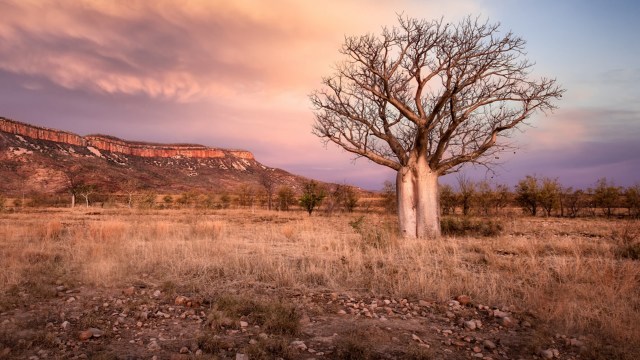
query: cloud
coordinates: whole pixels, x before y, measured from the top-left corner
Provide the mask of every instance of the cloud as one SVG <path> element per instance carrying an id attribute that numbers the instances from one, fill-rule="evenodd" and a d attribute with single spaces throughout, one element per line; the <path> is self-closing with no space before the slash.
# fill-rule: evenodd
<path id="1" fill-rule="evenodd" d="M 186 102 L 210 98 L 237 99 L 248 95 L 261 96 L 301 90 L 305 95 L 309 84 L 319 81 L 320 75 L 328 69 L 345 34 L 377 31 L 382 24 L 393 23 L 395 15 L 384 2 L 327 0 L 321 4 L 288 0 L 270 2 L 240 1 L 113 1 L 27 1 L 5 1 L 3 21 L 0 26 L 0 69 L 20 74 L 45 76 L 53 82 L 68 89 L 81 89 L 109 94 L 144 94 L 151 97 Z M 397 6 L 399 11 L 428 7 L 401 1 Z M 469 9 L 473 2 L 461 2 L 454 9 Z"/>

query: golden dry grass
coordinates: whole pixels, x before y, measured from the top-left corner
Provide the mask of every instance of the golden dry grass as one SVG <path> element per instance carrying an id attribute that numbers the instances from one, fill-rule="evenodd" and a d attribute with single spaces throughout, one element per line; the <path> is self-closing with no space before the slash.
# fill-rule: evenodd
<path id="1" fill-rule="evenodd" d="M 640 227 L 639 222 L 578 219 L 504 218 L 504 235 L 490 238 L 448 237 L 437 240 L 405 240 L 395 237 L 394 218 L 375 215 L 345 215 L 330 217 L 309 217 L 301 213 L 252 212 L 231 210 L 205 212 L 170 210 L 161 211 L 101 210 L 97 213 L 86 210 L 57 210 L 0 215 L 0 293 L 33 292 L 58 280 L 107 287 L 124 286 L 140 280 L 173 284 L 189 291 L 205 293 L 219 286 L 247 287 L 258 284 L 309 291 L 367 292 L 377 295 L 416 299 L 446 300 L 460 294 L 469 294 L 479 303 L 513 308 L 530 314 L 558 332 L 573 336 L 592 335 L 598 339 L 615 339 L 621 343 L 640 343 L 640 262 L 619 256 L 620 234 L 624 234 L 626 243 L 640 240 L 634 230 Z"/>

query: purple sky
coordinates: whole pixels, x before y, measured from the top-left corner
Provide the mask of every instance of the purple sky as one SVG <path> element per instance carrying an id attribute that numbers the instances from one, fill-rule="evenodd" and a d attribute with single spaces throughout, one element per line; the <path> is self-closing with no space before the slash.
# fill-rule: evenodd
<path id="1" fill-rule="evenodd" d="M 527 40 L 528 58 L 536 62 L 535 75 L 555 77 L 568 90 L 555 113 L 531 118 L 531 127 L 513 139 L 519 151 L 502 156 L 503 164 L 495 169 L 494 182 L 513 184 L 529 173 L 558 178 L 566 185 L 587 187 L 603 176 L 624 187 L 640 181 L 640 47 L 636 38 L 640 31 L 640 6 L 633 1 L 556 1 L 516 2 L 472 0 L 446 1 L 340 1 L 304 2 L 295 0 L 259 1 L 20 1 L 0 0 L 0 115 L 28 123 L 66 130 L 81 134 L 104 133 L 131 140 L 184 143 L 251 150 L 263 164 L 321 180 L 354 184 L 370 189 L 380 189 L 384 180 L 393 179 L 392 171 L 363 159 L 353 162 L 353 156 L 330 144 L 327 148 L 311 132 L 313 117 L 307 95 L 320 85 L 321 76 L 330 75 L 344 36 L 379 32 L 382 25 L 396 25 L 396 13 L 429 19 L 444 17 L 449 22 L 470 14 L 486 17 Z M 484 169 L 464 168 L 465 173 L 478 180 L 487 175 Z M 452 183 L 455 176 L 447 176 L 442 181 Z"/>

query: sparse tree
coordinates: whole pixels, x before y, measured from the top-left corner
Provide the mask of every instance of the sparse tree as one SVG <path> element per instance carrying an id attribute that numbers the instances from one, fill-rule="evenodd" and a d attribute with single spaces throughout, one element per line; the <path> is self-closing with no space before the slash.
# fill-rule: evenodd
<path id="1" fill-rule="evenodd" d="M 451 185 L 447 184 L 440 185 L 440 191 L 439 195 L 440 203 L 441 210 L 443 215 L 455 214 L 456 203 L 457 199 L 456 200 L 456 195 Z"/>
<path id="2" fill-rule="evenodd" d="M 133 204 L 133 197 L 136 193 L 138 190 L 140 186 L 140 184 L 136 179 L 130 178 L 123 183 L 121 187 L 122 191 L 127 195 L 127 205 L 130 209 L 131 208 Z"/>
<path id="3" fill-rule="evenodd" d="M 220 199 L 221 205 L 223 209 L 228 209 L 230 206 L 231 202 L 231 198 L 229 194 L 225 192 L 221 195 Z"/>
<path id="4" fill-rule="evenodd" d="M 612 216 L 615 208 L 617 207 L 620 195 L 620 188 L 615 186 L 613 182 L 609 182 L 606 178 L 601 178 L 596 182 L 596 186 L 594 190 L 593 196 L 593 200 L 596 206 L 602 209 L 603 212 L 608 218 Z"/>
<path id="5" fill-rule="evenodd" d="M 539 197 L 540 191 L 537 177 L 528 175 L 524 179 L 519 182 L 516 187 L 516 200 L 520 205 L 524 211 L 528 212 L 531 216 L 536 216 L 539 204 Z"/>
<path id="6" fill-rule="evenodd" d="M 626 208 L 627 208 L 629 217 L 636 218 L 640 218 L 640 183 L 638 183 L 633 186 L 626 188 L 624 193 L 625 201 L 624 203 Z"/>
<path id="7" fill-rule="evenodd" d="M 311 215 L 314 209 L 321 204 L 326 195 L 324 189 L 314 181 L 311 181 L 304 184 L 302 196 L 299 200 L 300 206 L 305 210 Z"/>
<path id="8" fill-rule="evenodd" d="M 567 189 L 566 203 L 567 215 L 572 218 L 577 217 L 583 205 L 585 197 L 584 191 L 580 189 L 570 192 L 568 191 L 572 188 Z"/>
<path id="9" fill-rule="evenodd" d="M 557 179 L 552 179 L 546 177 L 542 179 L 542 183 L 539 190 L 538 199 L 540 205 L 544 212 L 546 217 L 550 216 L 553 209 L 557 206 L 560 193 L 560 185 Z"/>
<path id="10" fill-rule="evenodd" d="M 77 193 L 85 199 L 85 204 L 88 209 L 89 206 L 89 196 L 95 192 L 95 187 L 94 185 L 86 184 L 80 184 L 76 189 Z"/>
<path id="11" fill-rule="evenodd" d="M 494 206 L 496 210 L 496 214 L 500 212 L 500 210 L 506 208 L 509 204 L 512 198 L 512 194 L 508 186 L 504 184 L 498 184 L 495 189 Z"/>
<path id="12" fill-rule="evenodd" d="M 474 200 L 476 191 L 475 184 L 471 179 L 461 174 L 457 176 L 458 192 L 458 200 L 463 212 L 463 215 L 469 215 L 471 209 L 472 203 Z"/>
<path id="13" fill-rule="evenodd" d="M 337 185 L 335 189 L 330 196 L 335 202 L 343 211 L 352 212 L 357 207 L 359 196 L 357 192 L 353 187 L 346 185 Z"/>
<path id="14" fill-rule="evenodd" d="M 391 213 L 397 210 L 397 194 L 396 187 L 395 183 L 388 180 L 384 182 L 383 187 L 382 193 L 383 199 L 383 206 L 385 211 Z"/>
<path id="15" fill-rule="evenodd" d="M 535 79 L 531 76 L 532 64 L 524 56 L 525 41 L 510 32 L 500 33 L 500 26 L 469 17 L 456 24 L 399 17 L 399 26 L 383 29 L 380 37 L 369 35 L 346 38 L 341 50 L 346 59 L 337 64 L 335 74 L 322 80 L 325 87 L 309 96 L 315 109 L 314 133 L 326 141 L 331 141 L 350 152 L 397 171 L 396 183 L 400 229 L 405 237 L 435 237 L 440 235 L 437 177 L 456 171 L 466 162 L 489 166 L 507 144 L 502 139 L 508 136 L 534 113 L 554 109 L 553 101 L 561 97 L 563 92 L 554 79 Z"/>
<path id="16" fill-rule="evenodd" d="M 265 191 L 267 206 L 268 210 L 272 210 L 272 202 L 276 184 L 273 178 L 267 173 L 263 173 L 260 177 L 260 184 L 264 187 Z"/>
<path id="17" fill-rule="evenodd" d="M 493 208 L 495 194 L 491 185 L 486 179 L 477 183 L 475 199 L 478 206 L 483 216 L 488 216 Z"/>
<path id="18" fill-rule="evenodd" d="M 284 185 L 279 188 L 277 193 L 278 209 L 284 211 L 288 211 L 291 205 L 295 204 L 295 195 L 293 190 L 290 186 Z"/>

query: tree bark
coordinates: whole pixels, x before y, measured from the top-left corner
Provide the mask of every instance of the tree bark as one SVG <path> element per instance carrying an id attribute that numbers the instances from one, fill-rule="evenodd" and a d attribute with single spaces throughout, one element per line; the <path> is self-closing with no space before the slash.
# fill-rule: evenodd
<path id="1" fill-rule="evenodd" d="M 404 238 L 417 238 L 417 226 L 416 207 L 413 170 L 408 166 L 400 169 L 397 174 L 396 185 L 397 201 L 400 232 Z"/>
<path id="2" fill-rule="evenodd" d="M 419 157 L 416 165 L 416 177 L 415 181 L 417 189 L 417 236 L 420 238 L 436 238 L 441 235 L 440 222 L 440 212 L 438 190 L 438 179 L 439 175 L 430 169 L 424 157 Z"/>
<path id="3" fill-rule="evenodd" d="M 400 231 L 405 238 L 435 238 L 440 236 L 440 216 L 438 196 L 438 174 L 432 171 L 429 167 L 424 157 L 419 156 L 407 166 L 403 167 L 398 171 L 396 184 L 397 194 Z"/>
<path id="4" fill-rule="evenodd" d="M 71 208 L 74 208 L 75 206 L 75 194 L 72 193 L 71 196 Z"/>

